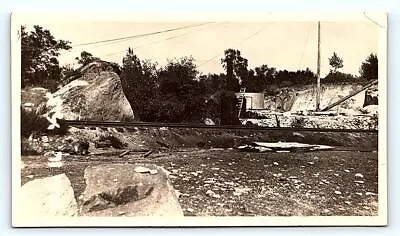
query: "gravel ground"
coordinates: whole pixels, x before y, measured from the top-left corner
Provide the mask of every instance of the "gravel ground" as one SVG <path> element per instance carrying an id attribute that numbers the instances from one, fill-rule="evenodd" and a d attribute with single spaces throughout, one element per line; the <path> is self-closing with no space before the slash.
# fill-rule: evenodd
<path id="1" fill-rule="evenodd" d="M 180 149 L 179 151 L 155 153 L 146 158 L 142 158 L 140 154 L 128 155 L 120 158 L 115 153 L 109 152 L 102 155 L 82 156 L 66 156 L 62 168 L 47 168 L 47 158 L 42 156 L 22 156 L 25 167 L 21 171 L 22 184 L 33 179 L 63 173 L 69 177 L 77 198 L 85 188 L 85 183 L 83 177 L 84 169 L 88 166 L 106 163 L 152 163 L 162 166 L 170 172 L 170 178 L 173 185 L 181 194 L 179 200 L 186 216 L 313 216 L 328 215 L 369 216 L 378 214 L 378 152 L 334 151 L 283 153 L 250 153 L 238 152 L 232 149 Z"/>

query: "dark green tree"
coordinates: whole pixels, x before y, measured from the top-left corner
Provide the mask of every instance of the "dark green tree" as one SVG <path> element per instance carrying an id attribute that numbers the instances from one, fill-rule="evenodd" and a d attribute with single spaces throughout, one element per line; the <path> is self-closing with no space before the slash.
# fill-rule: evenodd
<path id="1" fill-rule="evenodd" d="M 245 58 L 241 56 L 241 52 L 239 50 L 233 49 L 228 49 L 224 51 L 224 53 L 225 57 L 221 59 L 221 62 L 223 66 L 227 73 L 228 81 L 227 80 L 228 85 L 232 86 L 233 91 L 239 91 L 239 85 L 241 81 L 245 81 L 248 77 L 248 69 L 247 71 L 248 64 L 248 60 Z M 232 66 L 233 77 L 231 81 L 229 81 L 229 77 L 230 77 L 229 73 L 231 72 L 229 66 Z"/>
<path id="2" fill-rule="evenodd" d="M 27 33 L 25 25 L 21 27 L 21 85 L 23 88 L 27 86 L 41 86 L 51 90 L 55 90 L 61 79 L 61 70 L 58 59 L 61 50 L 66 50 L 71 49 L 70 42 L 62 40 L 56 40 L 49 30 L 44 29 L 36 24 L 33 31 Z"/>
<path id="3" fill-rule="evenodd" d="M 265 88 L 266 89 L 268 85 L 273 83 L 276 73 L 276 69 L 272 67 L 268 67 L 267 65 L 264 65 L 257 67 L 248 71 L 248 75 L 246 79 L 242 81 L 242 87 L 246 87 L 246 91 L 251 92 L 263 92 Z"/>
<path id="4" fill-rule="evenodd" d="M 167 113 L 165 113 L 171 122 L 179 122 L 183 121 L 192 122 L 201 122 L 205 117 L 205 100 L 206 88 L 205 84 L 198 79 L 198 75 L 199 73 L 192 57 L 182 57 L 184 58 L 170 60 L 160 73 L 160 91 L 163 98 L 162 103 L 174 104 L 174 110 Z"/>
<path id="5" fill-rule="evenodd" d="M 378 58 L 376 54 L 372 54 L 372 52 L 368 57 L 362 64 L 360 69 L 360 73 L 361 77 L 365 79 L 370 80 L 378 79 Z"/>
<path id="6" fill-rule="evenodd" d="M 336 73 L 338 69 L 342 68 L 343 66 L 343 59 L 339 57 L 336 53 L 335 51 L 333 55 L 330 59 L 329 57 L 329 62 L 330 66 L 334 67 L 333 68 L 333 72 Z"/>
<path id="7" fill-rule="evenodd" d="M 158 77 L 155 65 L 148 61 L 142 63 L 138 57 L 136 56 L 131 48 L 129 48 L 127 53 L 123 59 L 123 65 L 122 65 L 120 77 L 123 90 L 130 104 L 135 115 L 135 119 L 144 119 L 147 115 L 147 110 L 154 104 L 157 97 L 158 81 Z"/>
<path id="8" fill-rule="evenodd" d="M 75 60 L 77 60 L 80 65 L 85 66 L 94 61 L 99 60 L 99 58 L 98 57 L 94 57 L 91 53 L 84 51 L 82 51 L 80 55 L 80 59 L 79 57 L 76 57 Z"/>

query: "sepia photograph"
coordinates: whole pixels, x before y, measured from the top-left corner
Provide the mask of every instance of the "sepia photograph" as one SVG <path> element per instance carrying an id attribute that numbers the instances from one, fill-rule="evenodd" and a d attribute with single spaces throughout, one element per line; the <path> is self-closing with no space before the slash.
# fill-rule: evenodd
<path id="1" fill-rule="evenodd" d="M 81 15 L 70 13 L 14 13 L 11 18 L 12 68 L 12 191 L 12 223 L 14 227 L 69 226 L 245 226 L 320 225 L 387 225 L 386 141 L 387 31 L 386 13 L 319 13 L 210 14 L 143 14 Z"/>

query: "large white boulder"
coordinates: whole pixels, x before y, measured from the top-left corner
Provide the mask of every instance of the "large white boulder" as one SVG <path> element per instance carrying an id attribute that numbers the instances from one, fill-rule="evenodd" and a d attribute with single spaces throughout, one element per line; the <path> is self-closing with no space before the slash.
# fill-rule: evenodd
<path id="1" fill-rule="evenodd" d="M 121 82 L 119 76 L 113 71 L 102 68 L 102 64 L 107 65 L 107 62 L 94 62 L 81 69 L 82 76 L 75 79 L 52 94 L 47 95 L 48 99 L 46 105 L 49 111 L 47 115 L 52 117 L 54 113 L 59 114 L 57 118 L 61 118 L 73 120 L 77 119 L 86 120 L 95 120 L 118 121 L 129 119 L 133 119 L 134 115 L 130 105 L 123 91 Z"/>
<path id="2" fill-rule="evenodd" d="M 17 196 L 16 214 L 26 219 L 36 219 L 39 217 L 66 216 L 77 216 L 78 212 L 77 203 L 74 196 L 74 191 L 68 178 L 65 174 L 61 174 L 55 176 L 32 180 L 22 186 Z"/>

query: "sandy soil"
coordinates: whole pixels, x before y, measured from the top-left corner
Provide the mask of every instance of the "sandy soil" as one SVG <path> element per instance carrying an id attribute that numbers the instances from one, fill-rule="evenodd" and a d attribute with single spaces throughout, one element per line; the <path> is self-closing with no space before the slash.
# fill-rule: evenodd
<path id="1" fill-rule="evenodd" d="M 143 159 L 142 154 L 127 155 L 121 158 L 111 150 L 107 150 L 102 155 L 80 156 L 71 155 L 64 158 L 64 165 L 60 168 L 47 168 L 47 158 L 42 156 L 22 156 L 25 167 L 21 170 L 22 184 L 33 179 L 63 173 L 68 176 L 73 186 L 77 199 L 85 188 L 83 174 L 85 167 L 105 163 L 152 163 L 162 166 L 171 172 L 170 179 L 174 186 L 181 194 L 179 200 L 186 216 L 304 216 L 337 215 L 366 216 L 378 214 L 378 152 L 334 151 L 283 153 L 250 153 L 238 152 L 233 149 L 179 149 L 178 151 L 158 152 Z"/>

